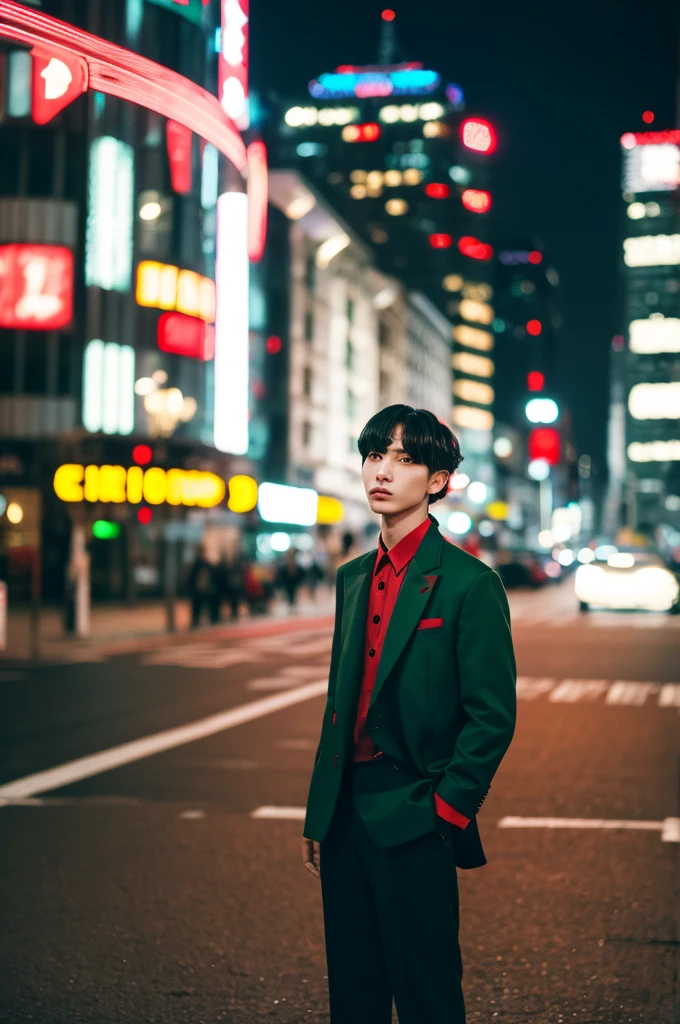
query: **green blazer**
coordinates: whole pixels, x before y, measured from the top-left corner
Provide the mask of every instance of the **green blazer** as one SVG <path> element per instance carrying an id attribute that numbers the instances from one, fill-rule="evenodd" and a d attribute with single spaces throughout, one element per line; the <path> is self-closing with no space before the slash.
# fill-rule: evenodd
<path id="1" fill-rule="evenodd" d="M 375 743 L 395 765 L 394 786 L 387 791 L 355 793 L 355 806 L 373 840 L 384 848 L 406 842 L 436 827 L 434 791 L 470 821 L 465 829 L 453 828 L 456 863 L 461 867 L 475 867 L 487 863 L 475 819 L 513 735 L 516 716 L 516 668 L 506 594 L 498 574 L 480 560 L 444 540 L 432 515 L 431 524 L 407 570 L 388 626 L 366 723 Z M 327 699 L 308 797 L 303 836 L 320 841 L 326 837 L 336 804 L 344 768 L 353 755 L 353 734 L 362 679 L 366 615 L 376 549 L 341 566 L 337 574 L 336 609 Z M 442 618 L 443 626 L 417 630 L 421 618 Z"/>

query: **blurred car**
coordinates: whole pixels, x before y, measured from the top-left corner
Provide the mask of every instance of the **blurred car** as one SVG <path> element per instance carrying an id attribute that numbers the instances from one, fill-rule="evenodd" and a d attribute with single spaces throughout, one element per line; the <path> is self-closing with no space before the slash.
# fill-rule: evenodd
<path id="1" fill-rule="evenodd" d="M 500 553 L 497 558 L 495 568 L 501 579 L 505 588 L 510 589 L 518 587 L 526 587 L 537 588 L 544 585 L 550 578 L 538 556 L 530 551 L 513 550 Z"/>
<path id="2" fill-rule="evenodd" d="M 582 611 L 587 612 L 592 607 L 614 610 L 636 610 L 665 611 L 675 614 L 680 613 L 680 584 L 677 577 L 667 566 L 657 553 L 635 550 L 610 552 L 604 560 L 583 564 L 577 569 L 575 577 L 575 593 Z"/>

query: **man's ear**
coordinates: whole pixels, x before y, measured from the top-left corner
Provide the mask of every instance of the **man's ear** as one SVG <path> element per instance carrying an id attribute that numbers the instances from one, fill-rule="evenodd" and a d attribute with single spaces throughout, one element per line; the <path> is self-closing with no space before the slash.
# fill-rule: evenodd
<path id="1" fill-rule="evenodd" d="M 428 493 L 435 494 L 447 485 L 450 474 L 444 470 L 440 470 L 433 473 L 428 484 Z"/>

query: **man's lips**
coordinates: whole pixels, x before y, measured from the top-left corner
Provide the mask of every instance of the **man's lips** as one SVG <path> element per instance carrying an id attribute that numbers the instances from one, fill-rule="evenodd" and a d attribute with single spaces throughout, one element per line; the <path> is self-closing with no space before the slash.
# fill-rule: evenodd
<path id="1" fill-rule="evenodd" d="M 392 496 L 391 492 L 384 488 L 378 487 L 371 489 L 370 494 L 377 496 Z"/>

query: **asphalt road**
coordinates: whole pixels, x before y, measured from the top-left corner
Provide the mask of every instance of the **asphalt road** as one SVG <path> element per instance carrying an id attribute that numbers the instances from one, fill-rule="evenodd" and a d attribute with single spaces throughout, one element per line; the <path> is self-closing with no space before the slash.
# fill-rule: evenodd
<path id="1" fill-rule="evenodd" d="M 330 642 L 328 626 L 297 624 L 290 633 L 274 623 L 261 634 L 229 639 L 201 636 L 119 655 L 108 650 L 72 664 L 0 662 L 0 1022 L 52 1024 L 328 1022 L 326 975 L 319 883 L 302 867 L 300 845 L 304 806 L 323 710 Z M 583 1022 L 678 1024 L 680 1017 L 680 618 L 599 613 L 578 617 L 568 585 L 547 592 L 511 595 L 519 674 L 519 715 L 515 739 L 491 787 L 479 820 L 489 864 L 482 869 L 459 872 L 464 981 L 469 1023 L 504 1024 Z"/>

